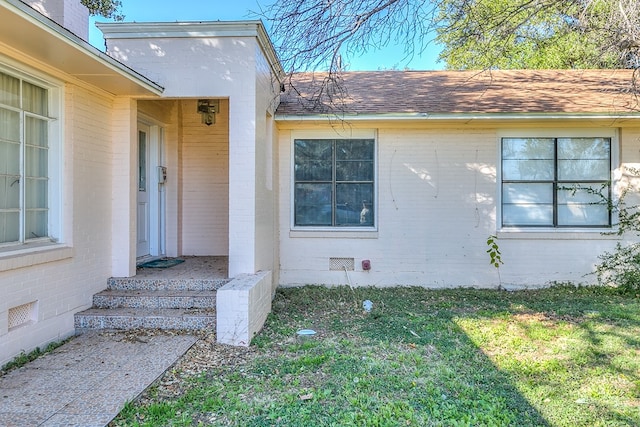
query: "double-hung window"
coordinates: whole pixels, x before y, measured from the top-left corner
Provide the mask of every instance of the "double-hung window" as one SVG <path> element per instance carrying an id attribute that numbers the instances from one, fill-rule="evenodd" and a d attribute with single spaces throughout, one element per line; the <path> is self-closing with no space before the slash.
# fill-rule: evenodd
<path id="1" fill-rule="evenodd" d="M 374 195 L 375 143 L 373 139 L 294 139 L 294 225 L 301 227 L 374 227 Z"/>
<path id="2" fill-rule="evenodd" d="M 23 243 L 41 239 L 51 239 L 50 213 L 50 112 L 50 90 L 44 86 L 0 70 L 0 245 Z"/>
<path id="3" fill-rule="evenodd" d="M 611 199 L 611 138 L 595 137 L 566 138 L 503 138 L 501 146 L 502 168 L 502 227 L 609 227 L 611 223 L 610 203 Z"/>

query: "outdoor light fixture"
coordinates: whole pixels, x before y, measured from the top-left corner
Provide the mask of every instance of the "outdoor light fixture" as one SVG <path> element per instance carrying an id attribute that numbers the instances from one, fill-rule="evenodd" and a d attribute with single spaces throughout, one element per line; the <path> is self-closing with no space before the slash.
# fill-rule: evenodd
<path id="1" fill-rule="evenodd" d="M 215 114 L 219 112 L 219 100 L 199 99 L 197 103 L 197 111 L 201 116 L 201 122 L 209 126 L 215 123 Z"/>

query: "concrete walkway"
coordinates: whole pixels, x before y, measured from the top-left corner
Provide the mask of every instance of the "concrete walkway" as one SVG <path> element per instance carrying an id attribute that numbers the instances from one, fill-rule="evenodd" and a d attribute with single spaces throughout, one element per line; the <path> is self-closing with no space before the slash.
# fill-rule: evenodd
<path id="1" fill-rule="evenodd" d="M 0 378 L 0 426 L 83 426 L 105 426 L 117 415 L 127 402 L 135 398 L 170 367 L 198 340 L 192 335 L 173 335 L 143 331 L 139 333 L 110 331 L 90 331 L 73 339 L 57 349 L 18 369 L 12 371 Z"/>

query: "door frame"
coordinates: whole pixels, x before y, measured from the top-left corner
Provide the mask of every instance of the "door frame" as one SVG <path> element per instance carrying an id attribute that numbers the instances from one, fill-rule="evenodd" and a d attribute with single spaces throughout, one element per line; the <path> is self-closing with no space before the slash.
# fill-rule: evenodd
<path id="1" fill-rule="evenodd" d="M 139 118 L 137 125 L 138 133 L 141 128 L 148 130 L 148 139 L 147 143 L 148 157 L 148 168 L 147 185 L 149 196 L 149 202 L 148 207 L 149 217 L 147 218 L 149 226 L 149 254 L 142 257 L 160 257 L 166 255 L 166 244 L 165 240 L 166 232 L 165 218 L 166 214 L 166 184 L 161 181 L 161 173 L 158 169 L 165 164 L 164 141 L 164 128 L 159 124 L 147 118 Z"/>

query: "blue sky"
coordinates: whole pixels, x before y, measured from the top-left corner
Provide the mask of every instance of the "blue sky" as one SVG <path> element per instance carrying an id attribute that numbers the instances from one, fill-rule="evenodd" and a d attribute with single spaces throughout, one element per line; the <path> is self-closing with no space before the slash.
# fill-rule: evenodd
<path id="1" fill-rule="evenodd" d="M 198 0 L 127 0 L 121 0 L 126 22 L 165 22 L 188 21 L 232 21 L 257 18 L 251 15 L 251 11 L 258 11 L 261 4 L 268 4 L 268 0 L 258 2 L 254 0 L 232 0 L 224 1 Z M 390 46 L 380 51 L 370 52 L 350 59 L 349 70 L 372 70 L 396 68 L 400 69 L 409 68 L 419 70 L 442 69 L 443 65 L 437 62 L 438 50 L 432 46 L 421 57 L 415 57 L 410 60 L 406 59 L 401 46 Z M 101 32 L 95 27 L 94 23 L 108 21 L 102 17 L 92 17 L 90 23 L 89 43 L 104 51 L 104 43 Z"/>

